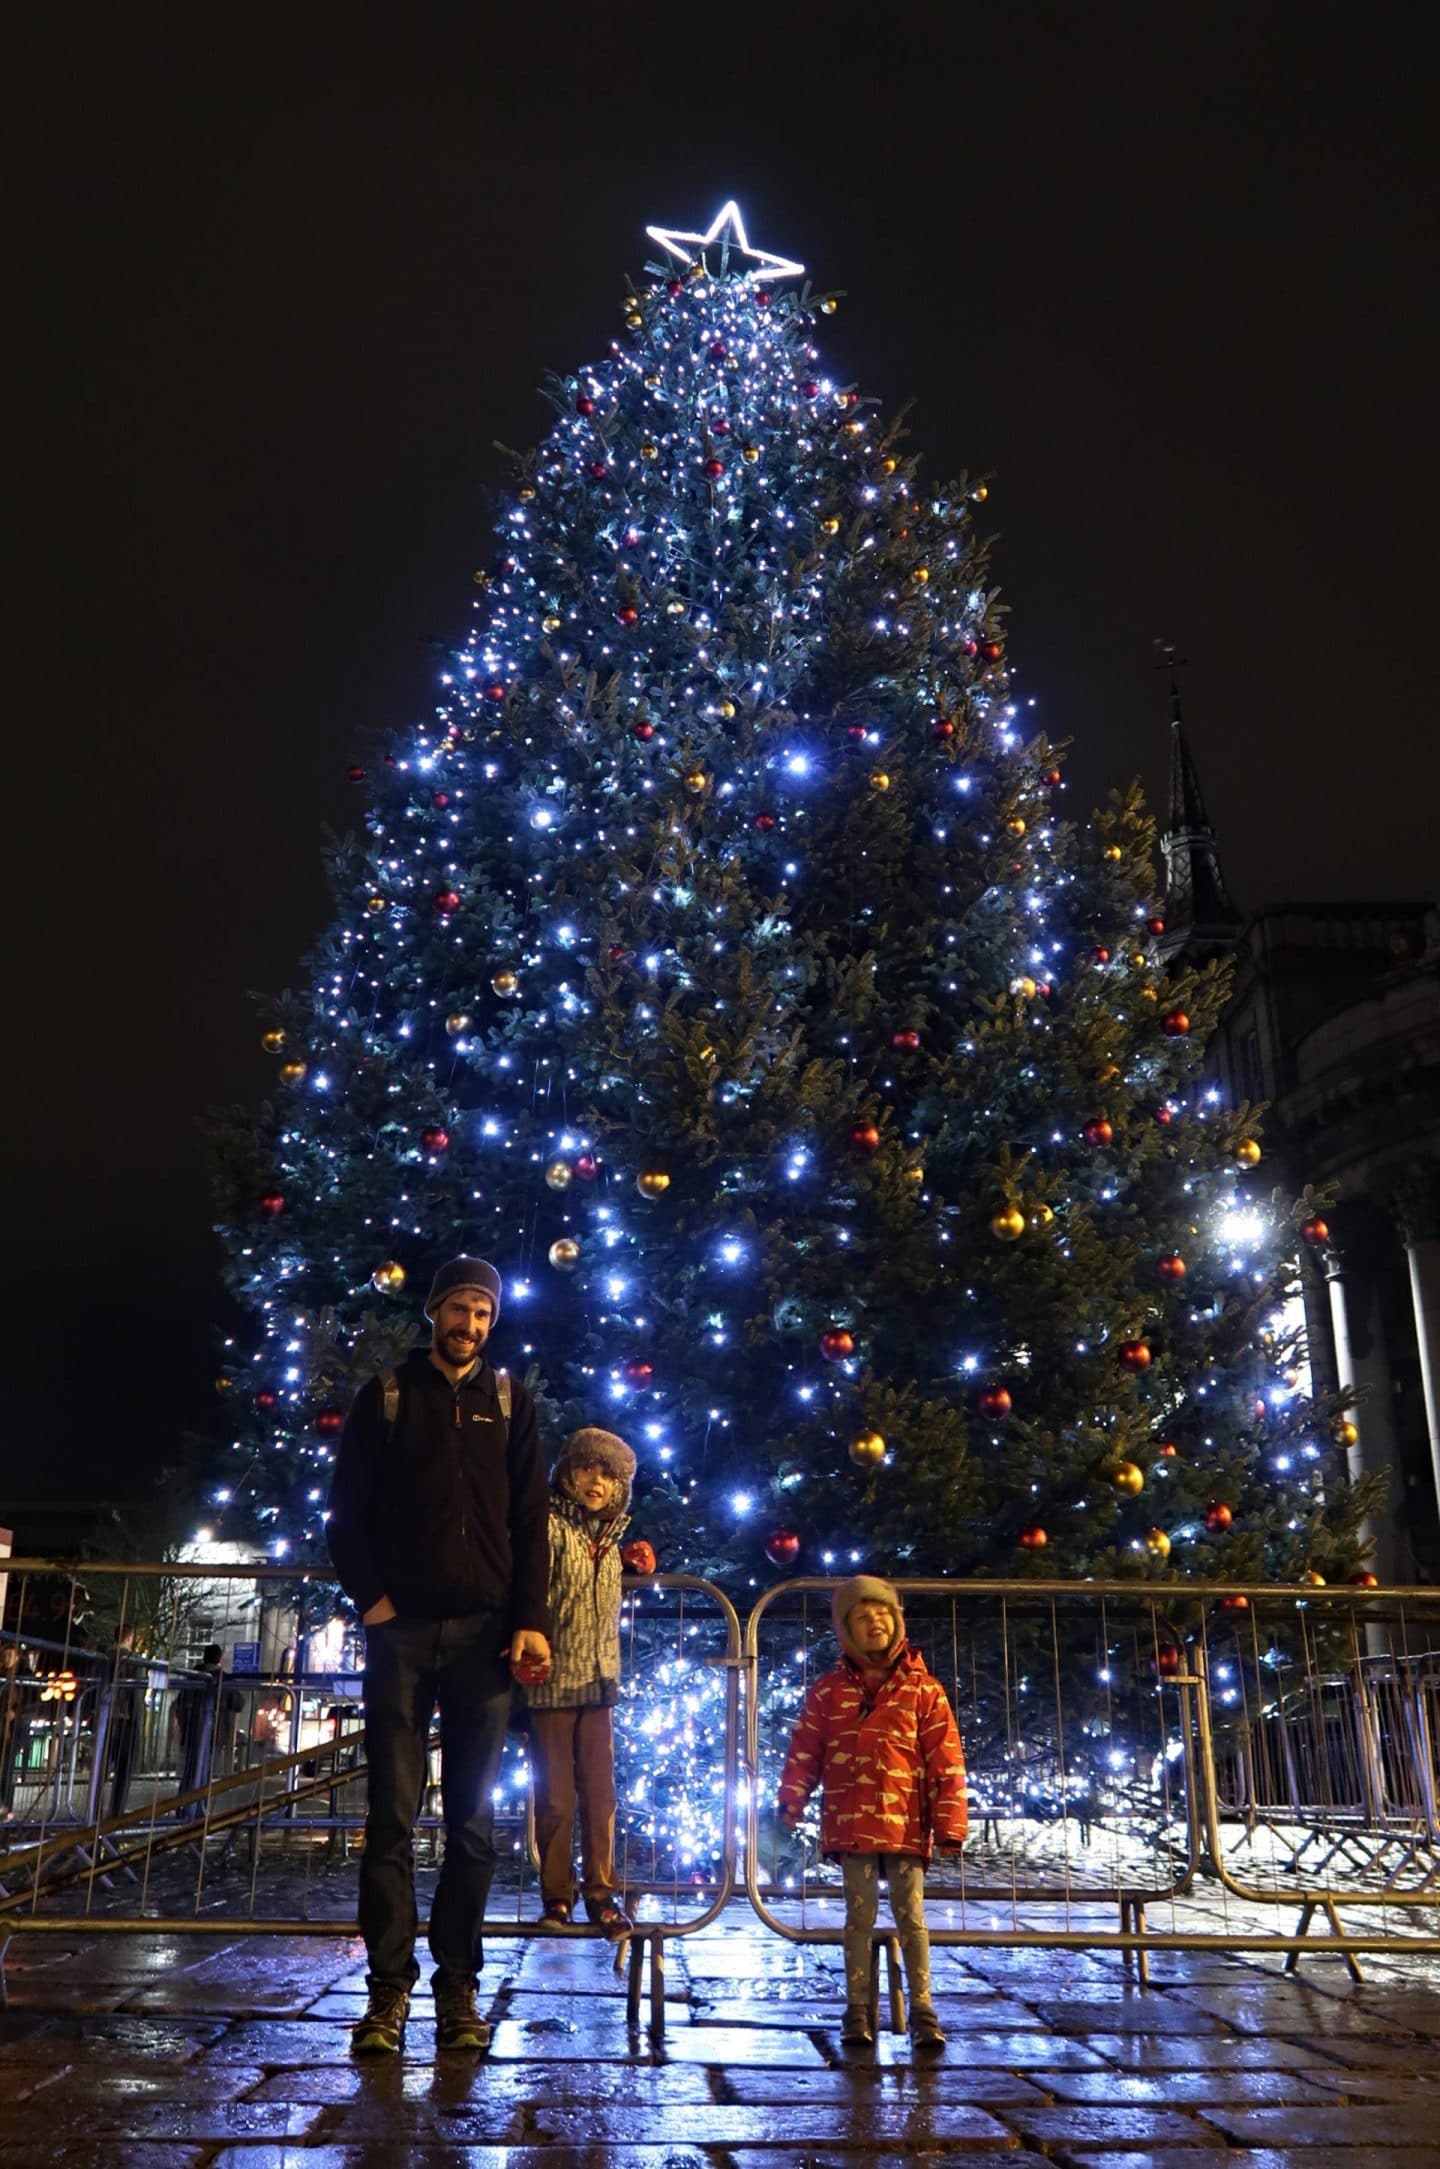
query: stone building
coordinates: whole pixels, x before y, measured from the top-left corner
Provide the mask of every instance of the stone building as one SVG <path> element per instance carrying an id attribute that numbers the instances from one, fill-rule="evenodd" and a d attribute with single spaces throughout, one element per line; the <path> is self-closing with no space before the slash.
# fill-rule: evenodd
<path id="1" fill-rule="evenodd" d="M 1353 1471 L 1384 1469 L 1390 1482 L 1390 1513 L 1370 1531 L 1381 1580 L 1440 1582 L 1440 915 L 1433 901 L 1368 903 L 1309 901 L 1267 905 L 1247 919 L 1236 909 L 1225 884 L 1172 677 L 1170 805 L 1163 839 L 1168 953 L 1189 962 L 1229 953 L 1237 959 L 1235 986 L 1209 1059 L 1226 1099 L 1267 1102 L 1266 1143 L 1289 1186 L 1333 1186 L 1337 1203 L 1324 1211 L 1333 1241 L 1304 1263 L 1311 1360 L 1318 1384 L 1354 1387 L 1361 1397 L 1351 1415 L 1361 1435 L 1351 1454 Z"/>

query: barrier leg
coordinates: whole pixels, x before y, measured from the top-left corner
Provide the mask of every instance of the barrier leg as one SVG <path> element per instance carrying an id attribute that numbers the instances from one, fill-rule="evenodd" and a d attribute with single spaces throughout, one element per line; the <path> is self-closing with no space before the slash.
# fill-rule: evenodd
<path id="1" fill-rule="evenodd" d="M 867 2002 L 868 2019 L 872 2035 L 878 2031 L 879 2019 L 879 1972 L 880 1946 L 878 1941 L 872 1938 L 870 1946 L 869 1979 Z"/>
<path id="2" fill-rule="evenodd" d="M 1143 1988 L 1148 1988 L 1150 1984 L 1149 1959 L 1149 1950 L 1142 1945 L 1136 1948 L 1136 1969 L 1139 1985 Z M 1137 1934 L 1143 1934 L 1145 1926 L 1145 1908 L 1143 1900 L 1137 1900 L 1134 1904 L 1132 1914 L 1134 1929 Z"/>
<path id="3" fill-rule="evenodd" d="M 631 2029 L 638 2028 L 640 2021 L 641 1988 L 646 1938 L 643 1932 L 636 1932 L 631 1939 L 627 1996 L 627 2024 Z"/>
<path id="4" fill-rule="evenodd" d="M 1317 1911 L 1324 1911 L 1334 1936 L 1340 1938 L 1344 1933 L 1334 1901 L 1327 1899 L 1316 1899 L 1305 1902 L 1296 1929 L 1296 1935 L 1300 1938 L 1308 1937 L 1311 1921 Z M 1363 1982 L 1364 1976 L 1355 1954 L 1351 1952 L 1333 1953 L 1343 1958 L 1353 1980 L 1358 1983 Z M 1300 1958 L 1308 1954 L 1297 1948 L 1287 1953 L 1284 1970 L 1287 1974 L 1297 1972 Z M 1310 1955 L 1328 1955 L 1321 1944 L 1317 1944 Z"/>
<path id="5" fill-rule="evenodd" d="M 650 2021 L 649 2030 L 652 2041 L 658 2043 L 663 2040 L 665 2028 L 665 1984 L 663 1934 L 658 1931 L 651 1936 L 650 1977 Z"/>
<path id="6" fill-rule="evenodd" d="M 891 1934 L 885 1939 L 891 2031 L 903 2035 L 907 2024 L 906 2001 L 899 1938 Z"/>

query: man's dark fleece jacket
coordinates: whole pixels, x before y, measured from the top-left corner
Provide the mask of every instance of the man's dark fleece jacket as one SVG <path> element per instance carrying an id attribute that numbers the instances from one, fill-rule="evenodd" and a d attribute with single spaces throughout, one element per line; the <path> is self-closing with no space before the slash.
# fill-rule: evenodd
<path id="1" fill-rule="evenodd" d="M 508 1631 L 547 1629 L 548 1491 L 533 1401 L 523 1386 L 514 1381 L 508 1445 L 493 1368 L 483 1359 L 454 1387 L 423 1349 L 414 1349 L 399 1370 L 399 1407 L 393 1430 L 385 1423 L 381 1380 L 375 1377 L 358 1393 L 344 1425 L 329 1499 L 328 1546 L 338 1579 L 361 1614 L 387 1595 L 401 1616 L 440 1619 L 494 1609 L 503 1613 Z"/>

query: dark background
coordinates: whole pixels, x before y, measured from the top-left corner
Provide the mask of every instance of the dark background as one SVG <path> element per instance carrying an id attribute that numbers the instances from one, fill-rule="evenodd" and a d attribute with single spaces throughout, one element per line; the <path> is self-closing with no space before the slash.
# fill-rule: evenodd
<path id="1" fill-rule="evenodd" d="M 912 395 L 930 473 L 995 470 L 989 506 L 1020 684 L 1054 737 L 1074 736 L 1072 811 L 1138 772 L 1163 811 L 1167 733 L 1154 636 L 1182 642 L 1192 740 L 1238 901 L 1434 895 L 1434 180 L 1429 78 L 1398 9 L 970 6 L 910 10 L 743 9 L 250 8 L 130 11 L 111 27 L 31 29 L 14 77 L 23 166 L 9 221 L 21 249 L 9 343 L 25 364 L 16 435 L 27 494 L 16 599 L 37 667 L 16 701 L 7 843 L 12 962 L 6 1311 L 13 1329 L 0 1500 L 127 1486 L 206 1413 L 219 1294 L 197 1114 L 268 1087 L 246 989 L 288 984 L 328 915 L 319 833 L 359 812 L 344 772 L 374 726 L 426 712 L 441 640 L 467 624 L 473 567 L 488 558 L 492 439 L 528 444 L 547 426 L 534 384 L 600 353 L 617 329 L 621 275 L 645 264 L 644 224 L 701 225 L 734 193 L 758 245 L 795 255 L 850 298 L 822 333 L 828 367 L 896 405 Z"/>

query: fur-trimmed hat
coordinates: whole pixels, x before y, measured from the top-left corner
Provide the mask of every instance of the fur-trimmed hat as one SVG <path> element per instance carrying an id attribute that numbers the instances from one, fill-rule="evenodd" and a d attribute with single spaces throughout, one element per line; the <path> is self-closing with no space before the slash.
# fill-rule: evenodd
<path id="1" fill-rule="evenodd" d="M 628 1506 L 631 1488 L 637 1465 L 635 1454 L 619 1436 L 602 1428 L 590 1426 L 578 1429 L 566 1440 L 551 1470 L 551 1483 L 557 1483 L 566 1471 L 577 1464 L 598 1466 L 623 1487 L 622 1507 Z"/>
<path id="2" fill-rule="evenodd" d="M 894 1630 L 888 1647 L 892 1652 L 905 1633 L 904 1612 L 898 1592 L 892 1584 L 881 1578 L 860 1573 L 836 1587 L 832 1597 L 832 1622 L 836 1636 L 846 1653 L 857 1658 L 860 1654 L 850 1639 L 847 1624 L 849 1614 L 862 1603 L 872 1603 L 888 1608 L 894 1621 Z"/>
<path id="3" fill-rule="evenodd" d="M 501 1307 L 502 1283 L 499 1273 L 489 1262 L 474 1256 L 462 1255 L 449 1261 L 437 1270 L 424 1306 L 425 1315 L 433 1321 L 436 1310 L 446 1296 L 462 1288 L 476 1289 L 489 1295 L 492 1303 L 492 1326 L 498 1319 Z"/>

